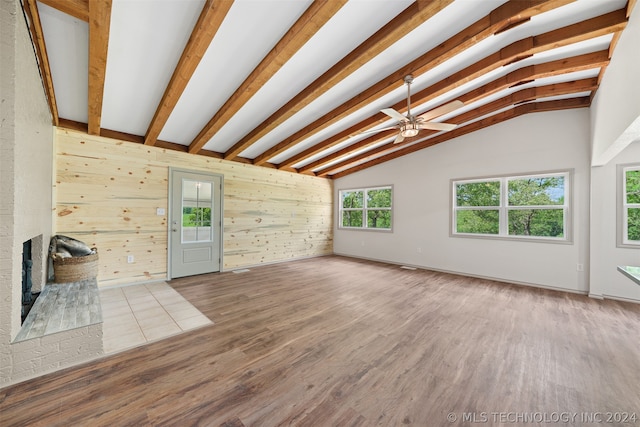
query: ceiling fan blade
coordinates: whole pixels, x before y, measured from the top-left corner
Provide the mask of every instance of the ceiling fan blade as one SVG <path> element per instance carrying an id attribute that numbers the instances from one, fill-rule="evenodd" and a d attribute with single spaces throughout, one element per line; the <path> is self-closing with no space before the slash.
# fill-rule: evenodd
<path id="1" fill-rule="evenodd" d="M 452 130 L 458 126 L 454 124 L 445 123 L 431 122 L 427 122 L 425 123 L 419 123 L 418 126 L 421 129 L 431 130 L 442 131 L 448 131 Z"/>
<path id="2" fill-rule="evenodd" d="M 457 100 L 449 103 L 436 108 L 425 113 L 419 116 L 418 119 L 420 121 L 427 121 L 438 117 L 448 113 L 464 106 L 464 102 Z"/>
<path id="3" fill-rule="evenodd" d="M 369 130 L 360 132 L 359 135 L 365 134 L 374 133 L 380 132 L 388 130 L 396 130 L 399 128 L 395 126 L 390 126 L 388 127 L 387 127 L 379 129 Z"/>
<path id="4" fill-rule="evenodd" d="M 400 113 L 395 110 L 391 108 L 387 108 L 380 111 L 390 117 L 400 121 L 408 122 L 410 120 L 409 119 Z"/>
<path id="5" fill-rule="evenodd" d="M 398 134 L 393 143 L 396 144 L 402 142 L 404 139 L 404 135 L 403 137 L 402 133 L 398 133 Z"/>

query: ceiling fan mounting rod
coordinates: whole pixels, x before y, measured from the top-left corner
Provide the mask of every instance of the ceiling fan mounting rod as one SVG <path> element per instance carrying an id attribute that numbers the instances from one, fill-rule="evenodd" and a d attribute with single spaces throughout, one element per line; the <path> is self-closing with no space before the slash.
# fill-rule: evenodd
<path id="1" fill-rule="evenodd" d="M 413 75 L 409 74 L 405 76 L 404 81 L 406 83 L 407 87 L 407 104 L 408 108 L 407 112 L 407 116 L 411 121 L 411 115 L 410 106 L 411 102 L 410 97 L 410 88 L 411 84 L 413 81 Z"/>

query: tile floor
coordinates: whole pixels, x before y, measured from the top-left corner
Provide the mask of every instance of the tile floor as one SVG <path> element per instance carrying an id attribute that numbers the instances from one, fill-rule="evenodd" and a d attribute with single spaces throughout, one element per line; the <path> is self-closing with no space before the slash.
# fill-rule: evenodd
<path id="1" fill-rule="evenodd" d="M 110 354 L 170 336 L 213 323 L 210 319 L 205 316 L 165 282 L 135 285 L 113 288 L 100 289 L 100 296 L 103 320 L 103 344 L 105 354 Z"/>

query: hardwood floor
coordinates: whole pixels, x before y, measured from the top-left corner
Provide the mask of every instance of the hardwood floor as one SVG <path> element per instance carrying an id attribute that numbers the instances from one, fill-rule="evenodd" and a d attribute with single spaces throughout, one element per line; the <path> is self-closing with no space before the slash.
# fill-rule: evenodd
<path id="1" fill-rule="evenodd" d="M 169 283 L 216 324 L 0 390 L 0 426 L 196 425 L 201 426 L 381 426 L 542 425 L 589 425 L 587 418 L 604 425 L 608 412 L 621 415 L 606 425 L 639 425 L 640 407 L 640 305 L 613 301 L 598 301 L 588 297 L 421 270 L 407 270 L 391 265 L 331 256 L 255 268 L 240 274 L 229 272 L 175 280 Z"/>

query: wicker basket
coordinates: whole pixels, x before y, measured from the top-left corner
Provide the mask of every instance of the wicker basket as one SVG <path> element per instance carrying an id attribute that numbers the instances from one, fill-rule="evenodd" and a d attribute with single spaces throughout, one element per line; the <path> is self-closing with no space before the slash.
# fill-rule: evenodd
<path id="1" fill-rule="evenodd" d="M 75 282 L 89 279 L 96 278 L 98 273 L 98 256 L 97 249 L 93 248 L 96 253 L 84 256 L 63 258 L 57 258 L 53 260 L 54 276 L 54 283 L 64 283 Z"/>

